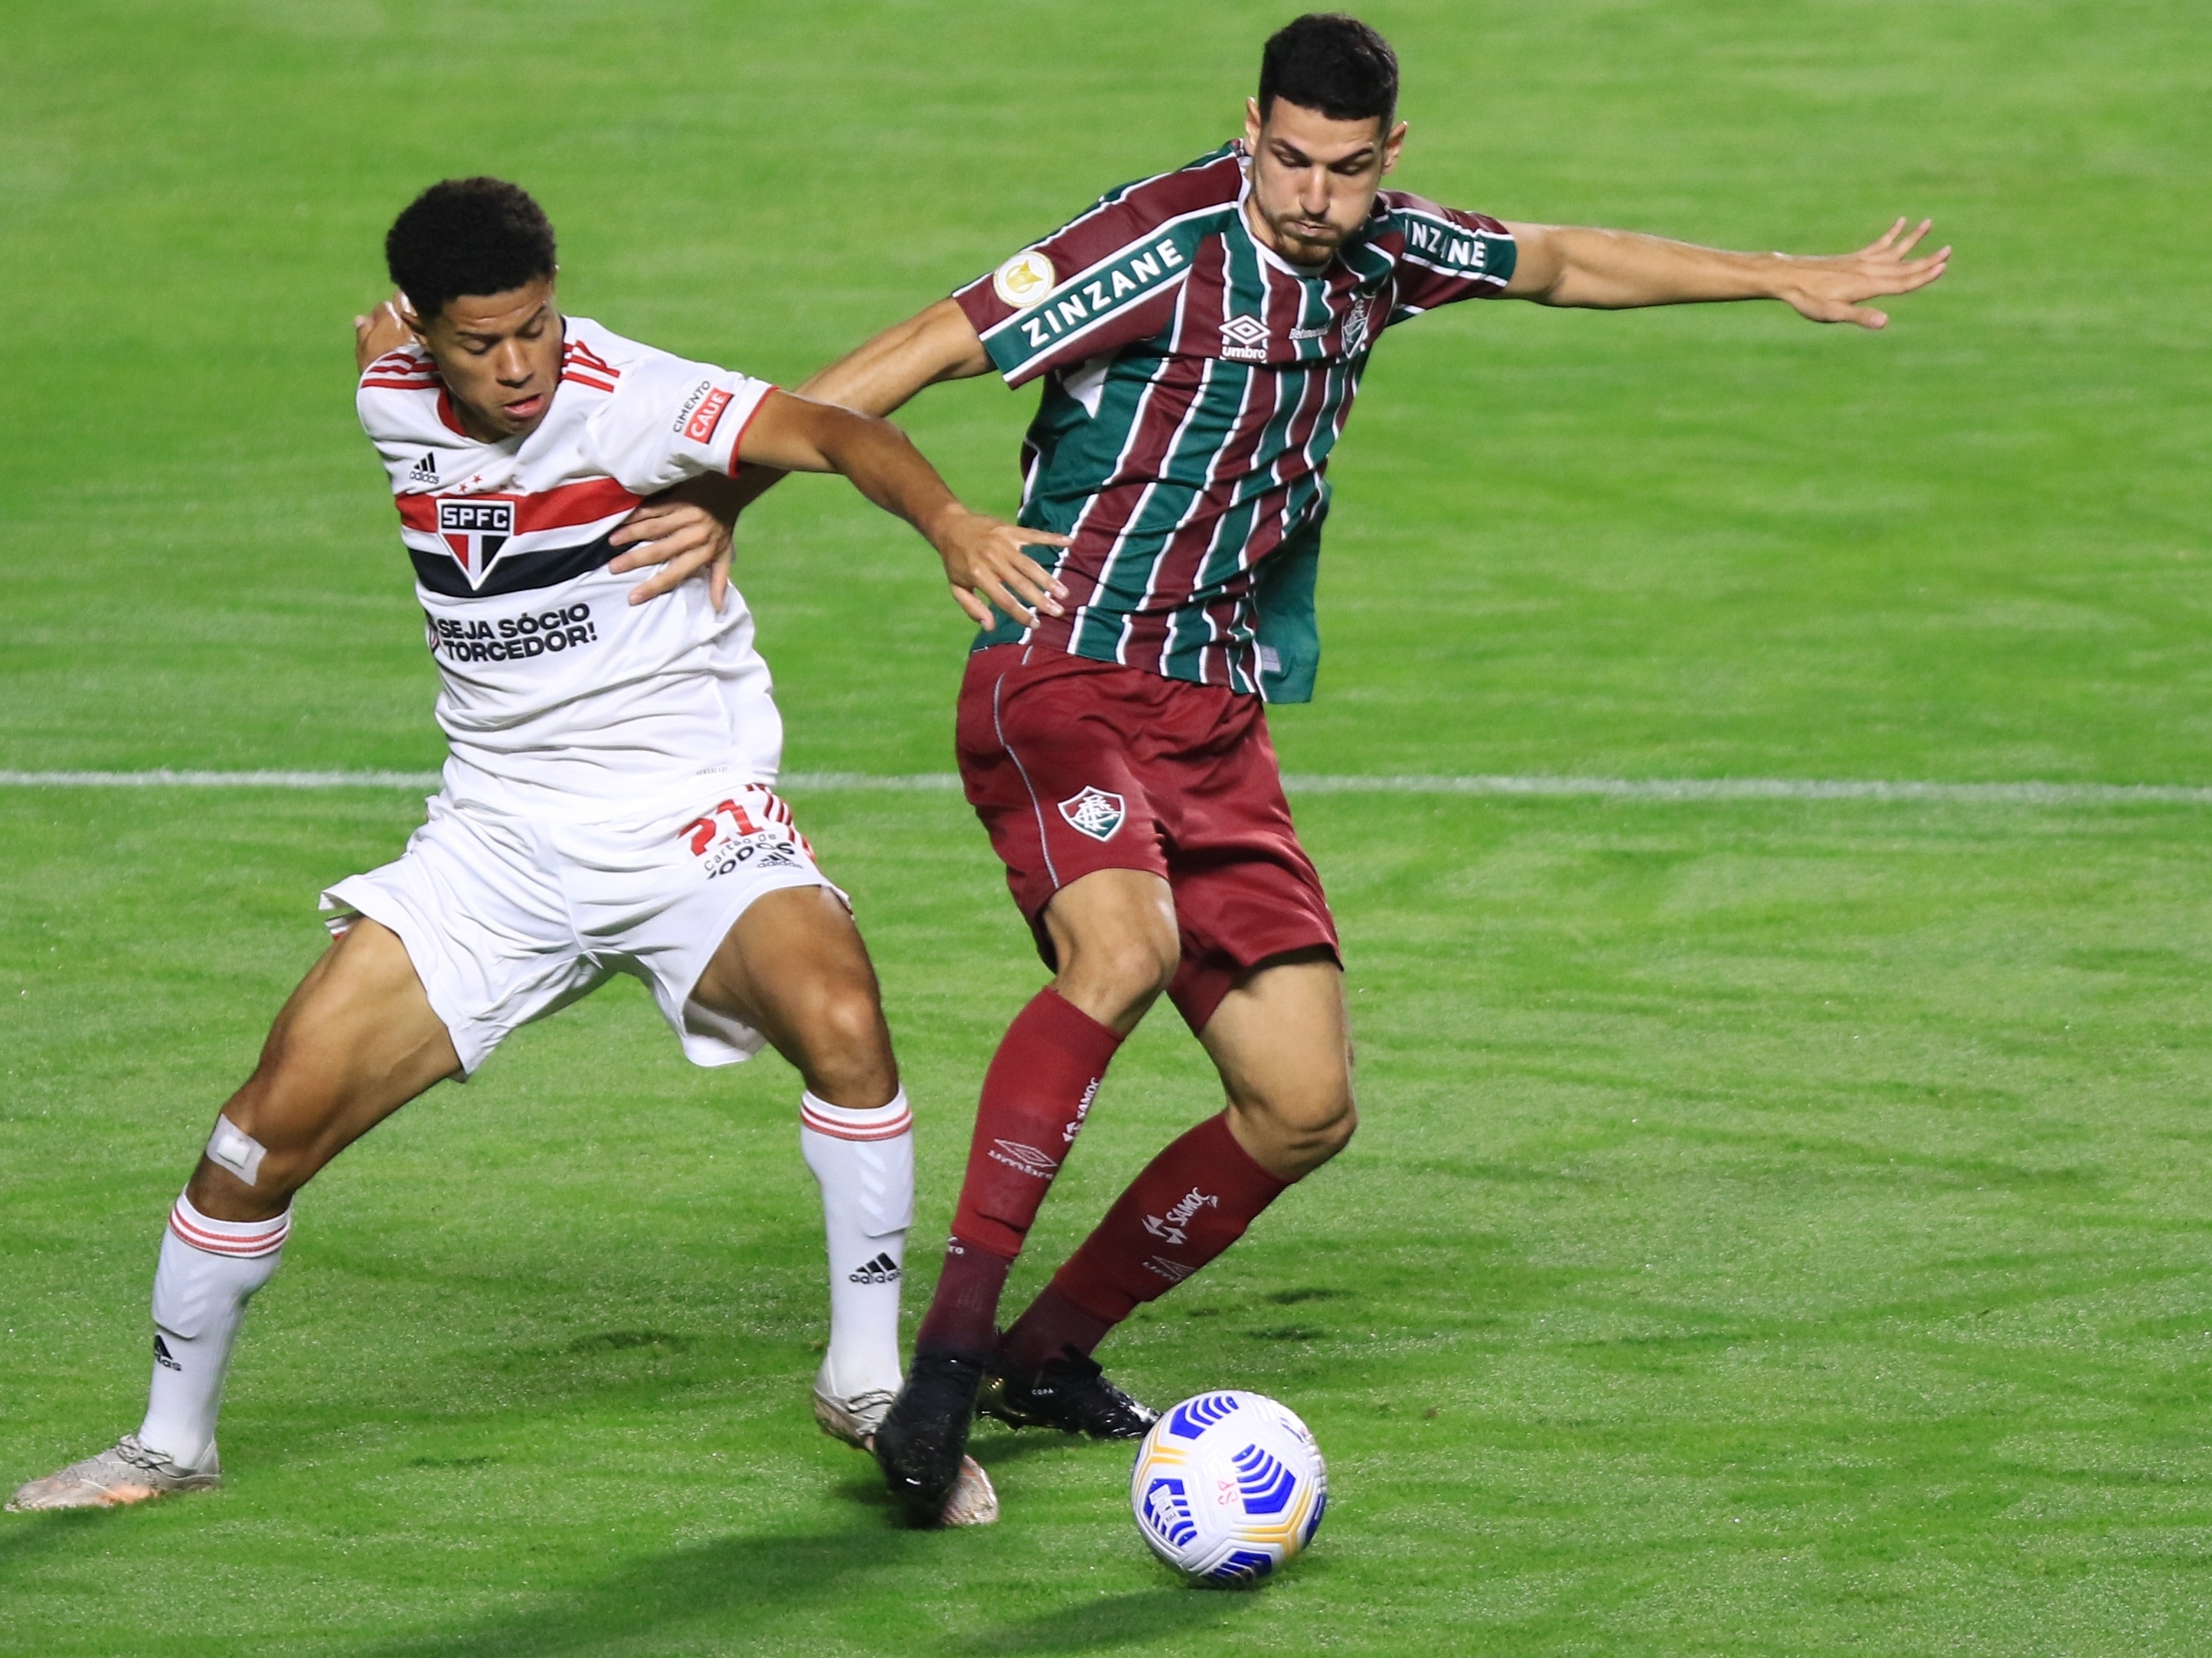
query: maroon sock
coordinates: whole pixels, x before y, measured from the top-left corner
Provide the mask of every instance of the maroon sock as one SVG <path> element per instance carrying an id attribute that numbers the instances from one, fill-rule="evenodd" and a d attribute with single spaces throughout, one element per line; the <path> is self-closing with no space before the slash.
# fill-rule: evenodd
<path id="1" fill-rule="evenodd" d="M 998 1305 L 1012 1260 L 957 1236 L 948 1242 L 946 1254 L 936 1288 L 916 1334 L 916 1351 L 952 1351 L 974 1356 L 988 1353 L 994 1345 Z"/>
<path id="2" fill-rule="evenodd" d="M 1046 987 L 1013 1020 L 987 1072 L 952 1230 L 953 1246 L 917 1341 L 966 1351 L 988 1351 L 994 1341 L 997 1303 L 1007 1268 L 1018 1254 L 1045 1195 L 1084 1121 L 1121 1036 Z"/>
<path id="3" fill-rule="evenodd" d="M 1021 1351 L 1049 1357 L 1067 1344 L 1086 1352 L 1139 1303 L 1155 1299 L 1206 1265 L 1225 1250 L 1290 1183 L 1267 1172 L 1235 1141 L 1224 1112 L 1190 1130 L 1160 1152 L 1128 1187 L 1016 1326 Z"/>
<path id="4" fill-rule="evenodd" d="M 1087 1356 L 1110 1331 L 1116 1321 L 1095 1317 L 1071 1301 L 1053 1284 L 1048 1284 L 1006 1333 L 1000 1349 L 1013 1364 L 1032 1371 L 1071 1346 Z"/>

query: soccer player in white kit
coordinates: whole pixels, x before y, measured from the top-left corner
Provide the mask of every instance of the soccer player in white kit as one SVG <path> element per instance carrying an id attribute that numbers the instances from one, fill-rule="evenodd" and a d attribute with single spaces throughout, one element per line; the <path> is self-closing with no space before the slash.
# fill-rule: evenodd
<path id="1" fill-rule="evenodd" d="M 968 511 L 896 428 L 639 344 L 556 308 L 554 233 L 538 204 L 516 185 L 480 178 L 434 185 L 398 216 L 386 250 L 402 300 L 362 329 L 359 413 L 390 475 L 441 685 L 436 714 L 450 746 L 441 791 L 398 861 L 337 883 L 320 901 L 334 941 L 281 1011 L 252 1077 L 227 1103 L 163 1236 L 154 1287 L 155 1363 L 147 1418 L 115 1447 L 18 1490 L 11 1509 L 113 1506 L 220 1483 L 216 1430 L 222 1385 L 247 1300 L 276 1270 L 297 1191 L 346 1145 L 441 1079 L 468 1077 L 508 1033 L 624 973 L 643 980 L 694 1064 L 733 1064 L 771 1043 L 802 1073 L 802 1149 L 822 1190 L 831 1286 L 831 1339 L 814 1391 L 824 1429 L 864 1445 L 899 1387 L 898 1283 L 912 1198 L 911 1128 L 870 963 L 847 905 L 775 793 L 782 728 L 743 599 L 702 583 L 632 604 L 613 537 L 649 496 L 755 465 L 839 473 L 932 542 L 965 607 L 1057 608 L 1051 580 L 1021 550 L 1062 540 Z M 972 1467 L 945 1512 L 954 1523 L 995 1517 L 988 1482 Z"/>

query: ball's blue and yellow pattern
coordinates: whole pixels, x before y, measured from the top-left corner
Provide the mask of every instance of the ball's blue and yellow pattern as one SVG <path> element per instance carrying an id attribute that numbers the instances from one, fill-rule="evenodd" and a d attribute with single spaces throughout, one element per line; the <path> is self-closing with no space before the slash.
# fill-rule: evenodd
<path id="1" fill-rule="evenodd" d="M 1188 1399 L 1163 1415 L 1141 1442 L 1132 1473 L 1131 1501 L 1139 1530 L 1155 1552 L 1172 1569 L 1195 1581 L 1228 1586 L 1255 1584 L 1309 1544 L 1328 1503 L 1326 1469 L 1317 1445 L 1302 1421 L 1286 1407 L 1261 1394 L 1224 1389 Z"/>

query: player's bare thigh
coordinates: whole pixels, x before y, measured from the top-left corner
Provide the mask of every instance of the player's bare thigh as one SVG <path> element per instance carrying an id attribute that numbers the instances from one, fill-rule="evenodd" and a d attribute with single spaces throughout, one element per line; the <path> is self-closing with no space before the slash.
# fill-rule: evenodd
<path id="1" fill-rule="evenodd" d="M 210 1218 L 232 1221 L 264 1220 L 283 1212 L 295 1192 L 346 1145 L 438 1081 L 459 1072 L 459 1060 L 446 1028 L 432 1009 L 403 943 L 386 927 L 362 918 L 330 947 L 304 978 L 277 1016 L 252 1075 L 223 1107 L 222 1116 L 264 1149 L 251 1184 L 203 1156 L 187 1190 L 194 1206 Z"/>
<path id="2" fill-rule="evenodd" d="M 898 1078 L 873 967 L 850 914 L 834 891 L 823 886 L 769 891 L 749 905 L 722 942 L 692 993 L 702 1005 L 757 1029 L 799 1071 L 817 1098 L 848 1109 L 874 1109 L 896 1096 Z"/>
<path id="3" fill-rule="evenodd" d="M 1352 1049 L 1341 971 L 1330 951 L 1318 948 L 1274 958 L 1246 975 L 1225 996 L 1200 1035 L 1227 1092 L 1232 1134 L 1255 1161 L 1279 1178 L 1295 1181 L 1325 1162 L 1346 1145 L 1356 1127 Z"/>

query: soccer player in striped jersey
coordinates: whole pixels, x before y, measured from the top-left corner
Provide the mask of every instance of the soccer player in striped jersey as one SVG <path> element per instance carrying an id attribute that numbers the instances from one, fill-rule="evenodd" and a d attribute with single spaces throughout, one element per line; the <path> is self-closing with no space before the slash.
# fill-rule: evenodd
<path id="1" fill-rule="evenodd" d="M 1120 1321 L 1212 1261 L 1282 1192 L 1335 1155 L 1354 1130 L 1352 1061 L 1335 930 L 1282 796 L 1262 705 L 1310 696 L 1319 654 L 1314 576 L 1330 498 L 1324 473 L 1378 337 L 1442 304 L 1503 298 L 1595 309 L 1774 298 L 1816 321 L 1884 325 L 1862 302 L 1936 281 L 1949 250 L 1917 259 L 1904 221 L 1858 253 L 1826 258 L 1734 253 L 1623 232 L 1510 222 L 1382 187 L 1402 152 L 1395 57 L 1375 32 L 1348 16 L 1306 15 L 1269 39 L 1242 138 L 1181 168 L 1115 189 L 1067 224 L 808 380 L 805 394 L 880 415 L 937 381 L 991 373 L 1043 391 L 1024 448 L 1022 522 L 1070 536 L 1055 568 L 1066 608 L 998 610 L 975 643 L 959 705 L 957 744 L 963 780 L 1054 979 L 1016 1017 L 987 1073 L 950 1247 L 905 1388 L 875 1442 L 893 1491 L 927 1521 L 958 1467 L 972 1411 L 1113 1437 L 1142 1432 L 1150 1414 L 1104 1381 L 1091 1352 Z M 1164 992 L 1218 1067 L 1227 1108 L 1166 1146 L 1003 1335 L 996 1316 L 1005 1277 L 1122 1040 Z M 672 559 L 647 586 L 673 585 L 701 559 Z"/>
<path id="2" fill-rule="evenodd" d="M 222 1387 L 247 1302 L 277 1268 L 297 1192 L 350 1142 L 441 1079 L 467 1078 L 515 1027 L 560 1010 L 620 971 L 644 981 L 694 1064 L 732 1064 L 772 1043 L 801 1072 L 800 1146 L 821 1190 L 830 1257 L 831 1335 L 814 1392 L 824 1430 L 865 1446 L 899 1386 L 898 1280 L 912 1199 L 911 1123 L 868 957 L 848 907 L 775 792 L 782 730 L 743 599 L 702 586 L 648 604 L 626 603 L 630 580 L 608 569 L 642 500 L 751 465 L 837 473 L 930 540 L 954 581 L 1004 604 L 1051 602 L 1048 580 L 1023 549 L 1063 540 L 967 511 L 896 427 L 638 343 L 557 308 L 554 233 L 537 203 L 515 185 L 478 178 L 434 185 L 398 216 L 386 246 L 401 301 L 360 324 L 359 414 L 387 471 L 441 685 L 437 714 L 450 747 L 442 789 L 400 859 L 323 894 L 332 943 L 279 1014 L 252 1078 L 227 1102 L 163 1236 L 154 1285 L 155 1363 L 146 1418 L 118 1445 L 19 1490 L 14 1509 L 117 1506 L 220 1482 L 216 1429 Z M 970 1463 L 946 1491 L 948 1524 L 995 1518 L 988 1480 Z M 648 544 L 705 544 L 654 507 Z"/>

